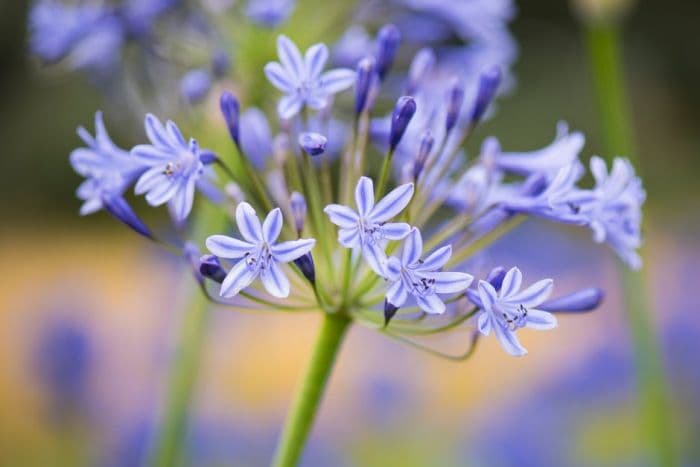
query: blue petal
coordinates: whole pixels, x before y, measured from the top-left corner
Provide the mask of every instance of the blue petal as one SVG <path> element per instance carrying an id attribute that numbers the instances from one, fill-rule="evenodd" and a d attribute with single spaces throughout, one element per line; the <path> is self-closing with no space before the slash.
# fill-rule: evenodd
<path id="1" fill-rule="evenodd" d="M 363 257 L 369 266 L 374 272 L 383 277 L 386 276 L 385 268 L 385 264 L 387 260 L 384 250 L 374 243 L 368 243 L 363 246 L 362 251 Z"/>
<path id="2" fill-rule="evenodd" d="M 438 272 L 430 274 L 436 280 L 435 285 L 435 289 L 436 293 L 457 293 L 466 290 L 471 284 L 473 280 L 472 276 L 468 274 L 459 272 Z"/>
<path id="3" fill-rule="evenodd" d="M 396 216 L 399 213 L 409 204 L 414 192 L 414 187 L 412 183 L 408 183 L 400 186 L 390 192 L 374 206 L 370 214 L 370 218 L 374 221 L 380 223 L 385 222 Z"/>
<path id="4" fill-rule="evenodd" d="M 435 251 L 426 258 L 424 260 L 420 267 L 420 270 L 427 271 L 434 271 L 439 269 L 445 265 L 449 260 L 451 256 L 452 250 L 450 245 L 442 247 Z"/>
<path id="5" fill-rule="evenodd" d="M 300 239 L 298 240 L 282 242 L 271 246 L 271 252 L 275 260 L 276 261 L 282 263 L 288 263 L 304 255 L 312 250 L 316 241 L 315 239 Z"/>
<path id="6" fill-rule="evenodd" d="M 168 120 L 166 123 L 166 130 L 172 141 L 178 145 L 185 147 L 187 143 L 185 139 L 176 124 L 172 121 Z"/>
<path id="7" fill-rule="evenodd" d="M 331 204 L 324 207 L 324 212 L 328 215 L 331 222 L 336 225 L 342 228 L 350 228 L 357 227 L 357 223 L 359 219 L 358 215 L 350 208 L 339 204 Z"/>
<path id="8" fill-rule="evenodd" d="M 166 178 L 163 173 L 163 168 L 159 166 L 150 169 L 140 176 L 134 188 L 135 195 L 141 195 L 151 190 L 160 183 L 161 183 L 164 178 Z"/>
<path id="9" fill-rule="evenodd" d="M 290 39 L 283 35 L 280 35 L 277 40 L 277 49 L 281 64 L 291 76 L 295 83 L 301 82 L 305 76 L 305 67 L 300 53 L 297 47 Z"/>
<path id="10" fill-rule="evenodd" d="M 145 198 L 149 205 L 154 206 L 159 206 L 167 202 L 173 198 L 182 184 L 182 180 L 169 178 L 163 174 L 158 180 L 158 183 L 146 194 Z"/>
<path id="11" fill-rule="evenodd" d="M 312 46 L 305 52 L 305 66 L 307 74 L 307 78 L 312 81 L 316 80 L 322 71 L 328 58 L 329 52 L 325 44 L 320 43 Z"/>
<path id="12" fill-rule="evenodd" d="M 526 327 L 533 329 L 540 330 L 547 330 L 555 328 L 557 325 L 557 320 L 555 316 L 547 312 L 538 309 L 530 308 L 528 310 Z"/>
<path id="13" fill-rule="evenodd" d="M 338 241 L 340 245 L 346 248 L 355 248 L 360 246 L 360 240 L 359 229 L 356 227 L 352 227 L 348 228 L 343 228 L 339 229 L 338 234 Z"/>
<path id="14" fill-rule="evenodd" d="M 501 345 L 507 353 L 513 356 L 524 356 L 528 351 L 520 344 L 518 339 L 514 332 L 498 324 L 494 326 L 494 329 L 497 337 Z"/>
<path id="15" fill-rule="evenodd" d="M 159 119 L 150 113 L 146 115 L 144 124 L 148 139 L 155 145 L 163 149 L 169 149 L 171 146 L 166 134 L 166 131 Z"/>
<path id="16" fill-rule="evenodd" d="M 295 89 L 295 85 L 290 79 L 281 65 L 276 62 L 270 62 L 264 66 L 264 73 L 273 86 L 285 93 L 292 93 Z"/>
<path id="17" fill-rule="evenodd" d="M 410 225 L 406 223 L 386 223 L 381 226 L 383 237 L 389 240 L 400 240 L 406 237 L 409 233 L 411 229 Z"/>
<path id="18" fill-rule="evenodd" d="M 298 93 L 294 93 L 286 96 L 283 96 L 278 103 L 277 109 L 279 117 L 285 120 L 289 119 L 296 115 L 301 109 L 303 104 L 303 99 Z"/>
<path id="19" fill-rule="evenodd" d="M 522 272 L 516 267 L 512 267 L 506 274 L 503 280 L 499 296 L 502 298 L 506 298 L 512 296 L 520 290 L 522 283 Z"/>
<path id="20" fill-rule="evenodd" d="M 527 308 L 534 308 L 548 299 L 553 289 L 553 283 L 552 279 L 545 279 L 535 283 L 526 289 L 518 293 L 507 298 L 507 301 L 514 304 L 523 306 Z"/>
<path id="21" fill-rule="evenodd" d="M 255 245 L 235 238 L 223 235 L 212 235 L 206 239 L 205 244 L 208 250 L 217 257 L 229 259 L 236 259 L 241 258 L 255 249 Z"/>
<path id="22" fill-rule="evenodd" d="M 401 263 L 398 258 L 392 256 L 387 260 L 385 268 L 386 275 L 388 280 L 395 281 L 399 280 L 400 276 L 402 267 Z M 393 301 L 392 304 L 397 305 Z"/>
<path id="23" fill-rule="evenodd" d="M 267 216 L 262 225 L 263 239 L 269 244 L 275 243 L 280 233 L 283 226 L 283 217 L 280 208 L 274 208 Z"/>
<path id="24" fill-rule="evenodd" d="M 479 297 L 484 310 L 491 312 L 493 307 L 497 299 L 497 293 L 491 284 L 483 280 L 479 280 L 478 287 Z"/>
<path id="25" fill-rule="evenodd" d="M 389 303 L 398 308 L 402 307 L 405 303 L 408 296 L 408 291 L 407 289 L 401 280 L 395 282 L 387 289 L 386 298 Z"/>
<path id="26" fill-rule="evenodd" d="M 362 176 L 358 182 L 355 191 L 355 199 L 360 217 L 367 217 L 374 206 L 374 191 L 372 179 Z"/>
<path id="27" fill-rule="evenodd" d="M 167 150 L 151 145 L 145 144 L 134 146 L 134 148 L 130 151 L 132 156 L 141 160 L 146 164 L 151 165 L 164 162 L 172 158 L 173 154 Z"/>
<path id="28" fill-rule="evenodd" d="M 174 219 L 177 223 L 185 220 L 191 211 L 193 204 L 196 179 L 190 178 L 185 183 L 181 183 L 179 188 L 172 197 L 169 203 L 171 207 L 171 211 L 174 215 Z"/>
<path id="29" fill-rule="evenodd" d="M 269 293 L 275 297 L 282 298 L 288 297 L 290 292 L 290 285 L 289 280 L 276 262 L 271 262 L 268 268 L 262 270 L 260 276 L 263 285 L 267 291 Z"/>
<path id="30" fill-rule="evenodd" d="M 225 297 L 232 297 L 238 294 L 243 289 L 249 286 L 253 281 L 257 275 L 258 270 L 249 268 L 245 259 L 242 259 L 231 269 L 222 283 L 220 290 L 220 296 Z"/>
<path id="31" fill-rule="evenodd" d="M 257 244 L 263 241 L 263 238 L 261 225 L 255 211 L 249 203 L 245 202 L 241 202 L 237 207 L 235 215 L 237 227 L 244 239 L 252 243 Z"/>
<path id="32" fill-rule="evenodd" d="M 349 69 L 333 69 L 320 76 L 320 89 L 327 94 L 334 94 L 349 88 L 354 84 L 356 77 L 356 71 Z"/>
<path id="33" fill-rule="evenodd" d="M 416 301 L 419 307 L 424 311 L 429 314 L 440 314 L 444 313 L 446 308 L 444 303 L 442 301 L 438 296 L 434 294 L 423 296 L 417 296 Z"/>
<path id="34" fill-rule="evenodd" d="M 411 265 L 415 263 L 419 260 L 422 253 L 423 245 L 422 238 L 420 232 L 417 228 L 413 228 L 405 239 L 402 252 L 401 261 L 404 265 Z"/>
<path id="35" fill-rule="evenodd" d="M 491 315 L 487 312 L 482 310 L 478 316 L 477 323 L 477 327 L 480 333 L 485 336 L 489 336 L 492 326 L 491 320 Z"/>

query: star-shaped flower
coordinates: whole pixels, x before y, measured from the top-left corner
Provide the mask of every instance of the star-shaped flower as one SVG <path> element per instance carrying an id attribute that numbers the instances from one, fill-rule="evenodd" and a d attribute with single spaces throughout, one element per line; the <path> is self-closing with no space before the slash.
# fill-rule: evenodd
<path id="1" fill-rule="evenodd" d="M 152 114 L 148 114 L 145 119 L 145 129 L 151 144 L 138 145 L 131 150 L 132 155 L 150 167 L 138 180 L 134 189 L 137 195 L 146 194 L 146 201 L 152 206 L 159 206 L 167 202 L 175 221 L 181 222 L 187 217 L 192 208 L 195 188 L 205 180 L 201 177 L 206 169 L 201 159 L 202 153 L 196 140 L 192 139 L 188 143 L 174 122 L 168 121 L 165 126 Z"/>
<path id="2" fill-rule="evenodd" d="M 378 274 L 384 276 L 385 272 L 384 267 L 386 260 L 384 249 L 386 240 L 401 240 L 410 232 L 411 226 L 406 223 L 392 223 L 388 221 L 400 213 L 409 203 L 413 195 L 414 187 L 412 183 L 405 184 L 395 188 L 375 205 L 373 183 L 371 179 L 366 177 L 360 177 L 355 190 L 355 200 L 357 208 L 357 212 L 346 206 L 335 204 L 331 204 L 325 207 L 324 211 L 329 217 L 332 223 L 340 227 L 338 234 L 338 242 L 345 248 L 360 249 L 369 266 Z"/>
<path id="3" fill-rule="evenodd" d="M 527 351 L 520 343 L 516 335 L 517 330 L 524 327 L 540 330 L 547 330 L 556 327 L 557 321 L 555 317 L 549 313 L 536 308 L 548 299 L 553 287 L 553 281 L 549 279 L 540 280 L 522 291 L 522 272 L 515 266 L 508 271 L 503 279 L 500 291 L 497 292 L 493 285 L 487 281 L 480 280 L 478 284 L 478 297 L 468 293 L 470 298 L 481 310 L 478 315 L 478 329 L 484 335 L 489 335 L 493 329 L 501 345 L 510 355 L 517 356 L 525 355 Z"/>
<path id="4" fill-rule="evenodd" d="M 409 295 L 413 296 L 418 306 L 428 314 L 442 314 L 445 310 L 445 305 L 438 295 L 462 292 L 468 288 L 474 279 L 471 275 L 459 272 L 445 272 L 440 270 L 451 257 L 451 246 L 445 246 L 438 249 L 422 261 L 421 257 L 423 248 L 422 237 L 420 231 L 414 227 L 404 241 L 401 258 L 393 257 L 389 258 L 386 268 L 389 285 L 386 296 L 387 302 L 397 309 L 404 305 Z"/>
<path id="5" fill-rule="evenodd" d="M 224 297 L 233 297 L 259 277 L 264 287 L 271 295 L 281 298 L 287 297 L 290 292 L 290 283 L 279 265 L 288 263 L 308 253 L 315 245 L 316 239 L 302 239 L 291 241 L 277 242 L 283 226 L 283 217 L 280 209 L 276 208 L 269 213 L 262 224 L 250 204 L 243 202 L 237 206 L 235 215 L 237 226 L 244 240 L 222 235 L 214 235 L 207 238 L 206 245 L 210 252 L 219 258 L 238 260 L 228 273 L 221 284 L 220 295 Z"/>
<path id="6" fill-rule="evenodd" d="M 328 49 L 325 45 L 320 43 L 312 46 L 306 51 L 303 58 L 297 46 L 286 36 L 280 35 L 277 41 L 277 49 L 280 62 L 271 62 L 266 65 L 264 71 L 269 81 L 286 95 L 278 102 L 278 113 L 281 118 L 288 119 L 297 114 L 304 105 L 314 109 L 319 109 L 326 106 L 329 97 L 352 86 L 355 80 L 355 71 L 343 68 L 334 69 L 321 74 L 329 55 Z"/>

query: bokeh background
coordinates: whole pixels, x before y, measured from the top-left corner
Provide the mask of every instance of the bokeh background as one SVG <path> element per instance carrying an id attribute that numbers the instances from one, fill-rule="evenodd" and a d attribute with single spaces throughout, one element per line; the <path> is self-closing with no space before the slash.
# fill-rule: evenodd
<path id="1" fill-rule="evenodd" d="M 27 52 L 26 1 L 4 1 L 0 6 L 0 179 L 0 466 L 90 465 L 141 466 L 157 428 L 167 370 L 181 316 L 182 290 L 188 278 L 179 261 L 155 249 L 102 214 L 81 219 L 73 192 L 80 180 L 68 166 L 68 152 L 79 144 L 74 128 L 91 123 L 95 109 L 104 107 L 115 140 L 126 148 L 140 140 L 139 122 L 113 106 L 105 107 L 99 93 L 80 75 L 41 69 Z M 604 287 L 609 293 L 602 309 L 582 317 L 563 317 L 555 333 L 520 333 L 531 354 L 519 360 L 504 354 L 494 339 L 485 339 L 476 356 L 464 364 L 440 361 L 360 328 L 353 329 L 342 351 L 302 464 L 312 466 L 448 466 L 645 465 L 631 347 L 612 254 L 594 246 L 588 233 L 532 221 L 497 243 L 483 259 L 485 265 L 518 263 L 528 277 L 554 276 L 561 293 L 587 284 Z M 696 261 L 700 261 L 700 87 L 700 40 L 696 34 L 700 3 L 675 0 L 666 2 L 639 2 L 626 23 L 624 52 L 638 154 L 648 194 L 646 237 L 648 256 L 645 270 L 654 303 L 654 319 L 668 379 L 675 442 L 683 465 L 700 465 L 700 304 Z M 264 465 L 269 459 L 297 378 L 309 353 L 317 321 L 317 316 L 256 316 L 218 310 L 211 314 L 203 365 L 187 439 L 189 465 Z M 479 129 L 476 142 L 494 133 L 507 150 L 536 149 L 551 141 L 559 118 L 587 134 L 586 155 L 600 153 L 601 139 L 581 32 L 566 1 L 520 2 L 512 30 L 520 49 L 516 66 L 517 88 L 499 102 L 497 116 Z"/>

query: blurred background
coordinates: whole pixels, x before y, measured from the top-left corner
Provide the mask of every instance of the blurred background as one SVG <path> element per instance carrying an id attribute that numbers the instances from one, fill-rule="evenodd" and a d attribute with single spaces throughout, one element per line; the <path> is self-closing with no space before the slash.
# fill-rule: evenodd
<path id="1" fill-rule="evenodd" d="M 169 361 L 181 317 L 182 284 L 188 280 L 180 262 L 143 241 L 102 213 L 87 218 L 78 216 L 79 203 L 73 193 L 80 180 L 68 164 L 68 153 L 80 144 L 74 129 L 81 124 L 91 128 L 95 110 L 103 107 L 112 138 L 124 148 L 141 141 L 140 119 L 103 102 L 100 92 L 82 75 L 43 68 L 27 52 L 27 1 L 4 1 L 0 7 L 0 141 L 4 141 L 0 177 L 0 466 L 91 465 L 142 466 L 155 433 Z M 521 360 L 507 356 L 493 339 L 485 339 L 476 356 L 463 364 L 440 361 L 356 326 L 343 349 L 302 464 L 312 466 L 445 466 L 644 465 L 631 347 L 612 254 L 592 244 L 589 233 L 531 221 L 496 244 L 482 260 L 486 264 L 520 265 L 527 277 L 556 277 L 560 293 L 591 285 L 607 289 L 605 306 L 585 316 L 563 317 L 555 333 L 520 333 L 531 354 Z M 700 364 L 700 300 L 692 288 L 699 285 L 694 261 L 700 260 L 700 87 L 700 40 L 696 34 L 700 3 L 674 0 L 666 2 L 639 2 L 626 23 L 624 52 L 638 154 L 647 191 L 646 268 L 669 385 L 674 437 L 683 466 L 700 465 Z M 189 465 L 265 465 L 270 457 L 296 381 L 311 348 L 317 316 L 254 316 L 219 310 L 211 314 L 203 367 L 187 439 Z M 497 115 L 477 131 L 474 141 L 496 134 L 506 150 L 534 150 L 552 141 L 558 119 L 587 134 L 585 155 L 601 153 L 601 140 L 582 35 L 566 1 L 518 2 L 518 14 L 510 26 L 519 48 L 513 92 L 499 101 Z M 196 113 L 214 112 L 216 106 L 205 103 Z M 294 15 L 289 31 L 304 23 Z"/>

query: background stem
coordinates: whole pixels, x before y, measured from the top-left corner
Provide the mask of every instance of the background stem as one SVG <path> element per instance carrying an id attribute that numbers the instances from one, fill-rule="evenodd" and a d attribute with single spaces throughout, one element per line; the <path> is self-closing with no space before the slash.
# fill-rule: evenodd
<path id="1" fill-rule="evenodd" d="M 636 367 L 640 396 L 641 426 L 645 438 L 643 445 L 648 447 L 650 456 L 655 465 L 672 466 L 677 464 L 674 453 L 671 417 L 668 406 L 666 383 L 660 349 L 653 328 L 651 307 L 648 298 L 648 289 L 644 275 L 621 266 L 619 270 L 622 280 L 627 316 L 629 321 L 636 361 Z M 640 165 L 632 141 L 631 123 L 626 100 L 620 49 L 619 30 L 617 23 L 612 22 L 603 24 L 589 23 L 585 28 L 586 40 L 605 148 L 609 157 L 621 155 L 629 157 L 639 172 Z M 645 261 L 647 269 L 649 264 Z"/>
<path id="2" fill-rule="evenodd" d="M 331 314 L 323 312 L 323 318 L 311 359 L 308 364 L 303 378 L 298 388 L 277 447 L 273 465 L 279 467 L 291 467 L 297 464 L 313 422 L 328 379 L 343 338 L 350 322 L 348 317 L 340 313 Z"/>

